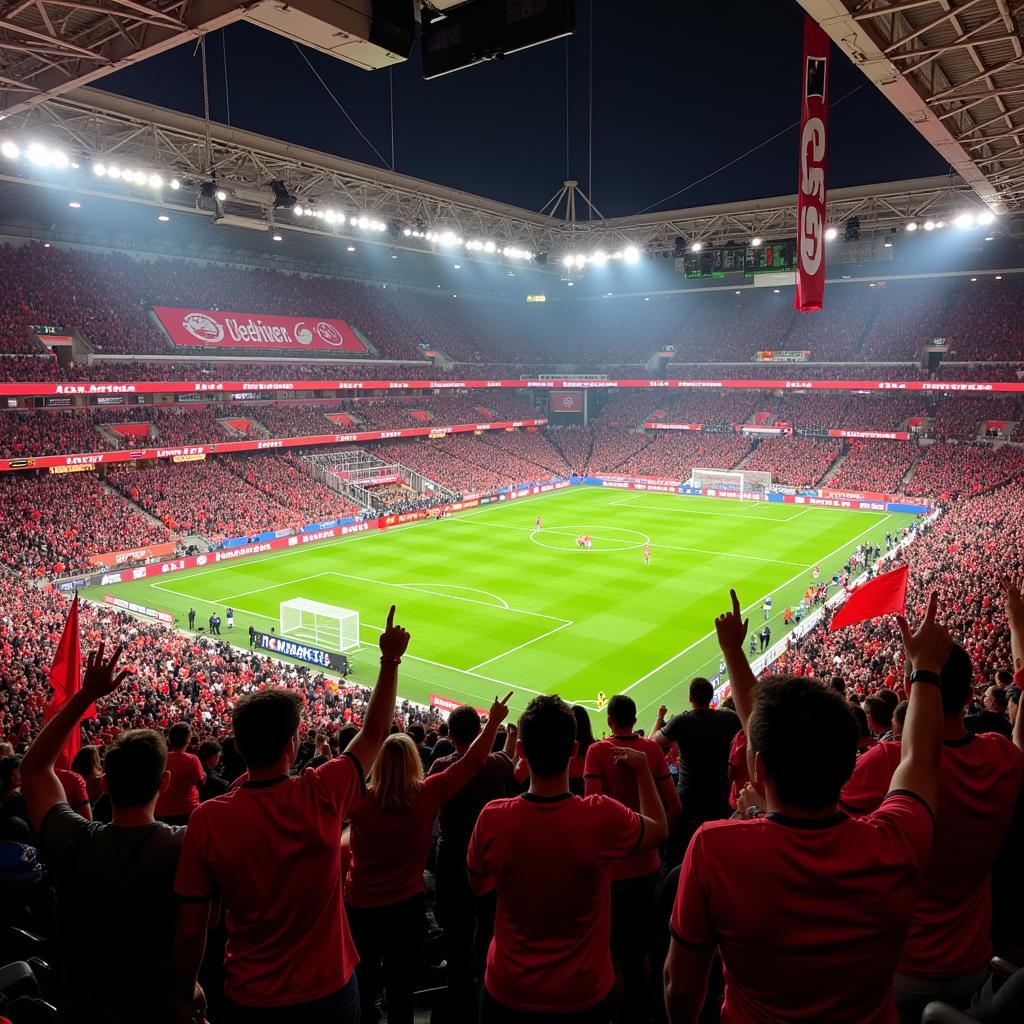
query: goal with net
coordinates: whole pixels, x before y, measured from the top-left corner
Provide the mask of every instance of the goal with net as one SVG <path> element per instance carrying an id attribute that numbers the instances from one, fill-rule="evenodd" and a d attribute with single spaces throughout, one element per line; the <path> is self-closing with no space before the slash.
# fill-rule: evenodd
<path id="1" fill-rule="evenodd" d="M 704 468 L 694 468 L 689 482 L 691 486 L 703 489 L 711 489 L 744 495 L 764 494 L 770 489 L 772 481 L 771 473 L 758 471 L 732 471 Z"/>
<path id="2" fill-rule="evenodd" d="M 344 652 L 359 646 L 359 612 L 303 598 L 297 598 L 280 603 L 280 629 L 282 635 L 329 647 L 340 652 Z"/>

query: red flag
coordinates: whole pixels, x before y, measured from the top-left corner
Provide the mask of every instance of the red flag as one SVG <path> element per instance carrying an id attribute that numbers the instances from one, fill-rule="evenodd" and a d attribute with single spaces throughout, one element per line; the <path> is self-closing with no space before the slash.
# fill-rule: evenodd
<path id="1" fill-rule="evenodd" d="M 809 15 L 805 17 L 800 150 L 798 185 L 797 265 L 795 308 L 804 312 L 822 310 L 825 280 L 824 255 L 826 221 L 826 193 L 829 55 L 830 38 Z"/>
<path id="2" fill-rule="evenodd" d="M 77 593 L 69 610 L 65 625 L 49 674 L 49 681 L 54 692 L 51 700 L 44 712 L 44 723 L 53 718 L 59 710 L 80 689 L 81 669 L 81 653 L 79 623 L 79 599 Z M 68 768 L 81 745 L 80 727 L 77 723 L 70 735 L 66 745 L 57 761 L 57 768 Z M 94 705 L 83 717 L 91 717 L 95 715 Z"/>
<path id="3" fill-rule="evenodd" d="M 908 566 L 904 565 L 898 569 L 879 576 L 854 590 L 832 620 L 830 627 L 832 631 L 889 613 L 903 613 L 905 609 L 905 600 L 908 577 Z"/>

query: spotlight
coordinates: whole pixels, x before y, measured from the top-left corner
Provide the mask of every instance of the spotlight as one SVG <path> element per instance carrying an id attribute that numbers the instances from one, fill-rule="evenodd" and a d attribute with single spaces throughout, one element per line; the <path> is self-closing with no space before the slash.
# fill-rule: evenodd
<path id="1" fill-rule="evenodd" d="M 102 163 L 95 163 L 92 167 L 93 172 L 96 176 L 101 177 L 105 176 L 107 173 L 107 167 Z M 0 151 L 3 151 L 5 156 L 9 155 L 6 151 L 6 147 L 11 144 L 5 142 L 1 148 L 0 146 Z"/>
<path id="2" fill-rule="evenodd" d="M 586 262 L 585 256 L 581 254 L 577 254 L 574 258 L 573 262 L 576 268 L 581 269 L 585 266 Z"/>
<path id="3" fill-rule="evenodd" d="M 573 265 L 573 258 L 571 255 L 567 255 L 563 258 L 562 263 L 567 269 Z"/>
<path id="4" fill-rule="evenodd" d="M 120 180 L 122 172 L 116 165 L 107 168 L 106 172 L 108 177 L 114 180 Z"/>
<path id="5" fill-rule="evenodd" d="M 70 201 L 68 204 L 70 208 L 75 209 L 81 209 L 81 203 L 77 201 Z"/>
<path id="6" fill-rule="evenodd" d="M 37 166 L 43 167 L 48 166 L 51 162 L 51 155 L 49 150 L 41 144 L 32 142 L 26 151 L 26 156 L 30 162 Z"/>
<path id="7" fill-rule="evenodd" d="M 218 202 L 224 202 L 227 198 L 227 193 L 221 189 L 216 191 L 216 198 Z"/>
<path id="8" fill-rule="evenodd" d="M 370 223 L 369 218 L 364 215 L 358 218 L 355 222 L 359 228 L 364 229 L 364 230 L 368 228 Z"/>
<path id="9" fill-rule="evenodd" d="M 149 174 L 148 181 L 148 185 L 154 189 L 160 189 L 163 185 L 162 177 L 158 174 Z"/>
<path id="10" fill-rule="evenodd" d="M 496 249 L 496 244 L 492 241 L 489 240 L 484 243 L 484 251 L 488 253 L 494 253 Z"/>
<path id="11" fill-rule="evenodd" d="M 697 241 L 692 243 L 690 248 L 692 252 L 699 252 L 703 247 L 701 242 Z"/>
<path id="12" fill-rule="evenodd" d="M 51 154 L 51 161 L 53 166 L 58 169 L 66 169 L 70 163 L 69 159 L 61 150 L 54 150 Z"/>
<path id="13" fill-rule="evenodd" d="M 930 232 L 934 230 L 936 226 L 934 221 L 930 220 L 926 220 L 923 226 L 925 231 Z"/>
<path id="14" fill-rule="evenodd" d="M 457 264 L 453 264 L 453 269 L 458 270 L 462 269 L 461 268 L 461 264 L 455 263 Z"/>
<path id="15" fill-rule="evenodd" d="M 911 232 L 915 232 L 918 228 L 918 224 L 914 221 L 910 221 L 906 226 L 906 231 Z"/>
<path id="16" fill-rule="evenodd" d="M 158 216 L 158 221 L 163 222 L 167 222 L 171 219 L 167 214 L 162 214 Z"/>
<path id="17" fill-rule="evenodd" d="M 940 229 L 944 228 L 947 224 L 942 220 L 940 220 L 936 222 L 936 228 Z"/>
<path id="18" fill-rule="evenodd" d="M 406 237 L 408 237 L 412 235 L 412 229 L 408 228 L 404 228 L 402 233 Z"/>
<path id="19" fill-rule="evenodd" d="M 356 251 L 356 247 L 352 245 L 347 246 L 347 247 L 346 251 L 350 252 L 354 252 Z"/>
<path id="20" fill-rule="evenodd" d="M 825 233 L 825 237 L 826 241 L 830 241 L 835 240 L 838 234 L 837 228 L 831 227 L 826 229 Z"/>
<path id="21" fill-rule="evenodd" d="M 989 210 L 985 210 L 978 214 L 976 220 L 978 225 L 983 226 L 988 226 L 995 222 L 995 215 Z"/>
<path id="22" fill-rule="evenodd" d="M 177 178 L 173 178 L 170 183 L 171 189 L 176 191 L 181 189 L 181 182 Z"/>
<path id="23" fill-rule="evenodd" d="M 591 257 L 591 262 L 597 266 L 603 266 L 606 262 L 608 258 L 607 254 L 600 250 L 597 250 Z"/>
<path id="24" fill-rule="evenodd" d="M 760 246 L 762 243 L 762 239 L 759 237 L 754 237 L 751 242 L 751 246 L 755 248 Z"/>
<path id="25" fill-rule="evenodd" d="M 303 212 L 303 208 L 300 203 L 296 203 L 293 207 L 292 212 L 297 216 L 302 216 Z"/>
<path id="26" fill-rule="evenodd" d="M 975 220 L 974 216 L 971 213 L 965 212 L 958 215 L 953 222 L 955 226 L 961 229 L 966 229 L 974 226 Z"/>
<path id="27" fill-rule="evenodd" d="M 20 155 L 21 152 L 19 147 L 13 142 L 8 140 L 0 144 L 0 152 L 5 157 L 9 159 L 17 159 Z"/>
<path id="28" fill-rule="evenodd" d="M 275 234 L 271 237 L 274 242 L 278 242 L 282 241 L 282 236 L 279 234 Z"/>
<path id="29" fill-rule="evenodd" d="M 639 249 L 635 246 L 630 245 L 625 247 L 623 251 L 623 258 L 626 263 L 633 264 L 638 263 L 640 256 Z"/>

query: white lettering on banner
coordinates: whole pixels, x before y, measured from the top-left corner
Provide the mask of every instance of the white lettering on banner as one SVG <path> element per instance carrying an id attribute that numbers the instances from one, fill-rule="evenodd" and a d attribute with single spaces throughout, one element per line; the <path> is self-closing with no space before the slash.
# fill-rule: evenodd
<path id="1" fill-rule="evenodd" d="M 531 381 L 525 382 L 525 387 L 550 388 L 554 388 L 557 382 L 550 380 L 545 381 Z"/>
<path id="2" fill-rule="evenodd" d="M 402 431 L 383 431 L 379 433 L 381 439 L 392 438 L 401 436 Z"/>
<path id="3" fill-rule="evenodd" d="M 390 389 L 403 389 L 408 388 L 408 382 L 399 382 L 393 381 L 388 384 Z"/>
<path id="4" fill-rule="evenodd" d="M 298 545 L 300 539 L 296 536 L 292 536 L 288 538 L 288 545 L 289 547 Z"/>
<path id="5" fill-rule="evenodd" d="M 147 575 L 147 571 L 146 567 L 140 567 L 132 571 L 132 578 L 136 580 L 145 578 Z"/>
<path id="6" fill-rule="evenodd" d="M 669 381 L 665 380 L 652 380 L 647 382 L 647 387 L 669 387 Z"/>
<path id="7" fill-rule="evenodd" d="M 110 394 L 133 393 L 137 390 L 136 385 L 132 383 L 101 383 L 88 385 L 78 384 L 71 385 L 63 384 L 55 385 L 54 394 L 58 395 L 67 394 Z"/>
<path id="8" fill-rule="evenodd" d="M 825 172 L 822 163 L 825 152 L 825 128 L 821 118 L 813 117 L 807 120 L 803 128 L 801 143 L 801 190 L 804 195 L 811 196 L 823 204 L 825 193 Z M 800 228 L 800 258 L 804 271 L 812 276 L 817 274 L 823 258 L 824 238 L 824 225 L 821 220 L 818 206 L 809 204 L 803 207 Z"/>
<path id="9" fill-rule="evenodd" d="M 783 383 L 786 389 L 809 389 L 813 387 L 813 384 L 809 381 L 787 381 Z"/>
<path id="10" fill-rule="evenodd" d="M 207 555 L 201 554 L 197 556 L 196 555 L 195 564 L 198 568 L 206 565 L 208 560 Z"/>
<path id="11" fill-rule="evenodd" d="M 679 387 L 708 388 L 721 388 L 725 386 L 723 381 L 700 381 L 677 380 L 668 382 L 668 386 Z"/>
<path id="12" fill-rule="evenodd" d="M 261 553 L 272 549 L 271 543 L 261 543 L 247 546 L 219 551 L 214 553 L 214 558 L 216 562 L 231 560 L 253 554 Z"/>
<path id="13" fill-rule="evenodd" d="M 464 388 L 467 386 L 465 381 L 432 381 L 427 382 L 430 388 L 436 389 L 453 388 Z"/>
<path id="14" fill-rule="evenodd" d="M 217 383 L 197 382 L 194 387 L 195 392 L 218 392 L 223 390 L 223 383 Z"/>
<path id="15" fill-rule="evenodd" d="M 257 442 L 257 449 L 279 448 L 283 446 L 283 441 L 279 439 L 273 440 L 265 440 Z"/>
<path id="16" fill-rule="evenodd" d="M 503 386 L 501 381 L 487 381 L 485 385 L 489 388 L 494 388 Z"/>
<path id="17" fill-rule="evenodd" d="M 243 391 L 264 391 L 287 390 L 295 390 L 295 383 L 282 381 L 277 382 L 243 382 L 242 387 Z"/>
<path id="18" fill-rule="evenodd" d="M 905 390 L 907 386 L 905 382 L 877 382 L 877 388 L 883 390 Z"/>
<path id="19" fill-rule="evenodd" d="M 992 383 L 974 383 L 922 382 L 922 390 L 943 391 L 962 391 L 969 392 L 974 391 L 985 392 L 994 390 Z"/>
<path id="20" fill-rule="evenodd" d="M 336 435 L 336 442 L 349 442 L 354 441 L 358 438 L 356 434 L 343 434 L 339 435 Z"/>
<path id="21" fill-rule="evenodd" d="M 161 448 L 157 449 L 157 458 L 163 458 L 171 457 L 178 455 L 203 454 L 207 450 L 206 446 L 186 446 L 188 447 L 170 448 Z"/>
<path id="22" fill-rule="evenodd" d="M 115 572 L 113 573 L 107 573 L 102 575 L 100 581 L 100 586 L 106 586 L 122 582 L 122 572 Z"/>
<path id="23" fill-rule="evenodd" d="M 95 455 L 86 455 L 68 456 L 64 461 L 64 465 L 92 465 L 104 462 L 104 454 L 97 454 Z"/>

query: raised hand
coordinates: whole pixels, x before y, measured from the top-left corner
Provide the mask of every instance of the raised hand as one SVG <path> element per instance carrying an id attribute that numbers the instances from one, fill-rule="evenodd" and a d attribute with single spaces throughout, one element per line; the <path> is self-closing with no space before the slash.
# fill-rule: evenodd
<path id="1" fill-rule="evenodd" d="M 1024 598 L 1019 588 L 1008 575 L 1003 575 L 1000 581 L 1000 585 L 1006 598 L 1006 613 L 1011 629 L 1018 631 L 1024 631 Z"/>
<path id="2" fill-rule="evenodd" d="M 506 719 L 509 713 L 508 702 L 515 692 L 511 690 L 503 700 L 499 700 L 496 696 L 488 712 L 488 722 L 494 721 L 499 725 Z"/>
<path id="3" fill-rule="evenodd" d="M 658 711 L 658 721 L 664 721 L 668 713 L 667 705 L 660 705 Z"/>
<path id="4" fill-rule="evenodd" d="M 912 632 L 906 617 L 897 614 L 897 620 L 903 639 L 904 646 L 913 668 L 940 673 L 952 649 L 953 641 L 947 626 L 936 621 L 938 600 L 937 591 L 932 591 L 929 597 L 925 617 L 916 631 Z"/>
<path id="5" fill-rule="evenodd" d="M 393 604 L 389 612 L 385 629 L 379 639 L 379 645 L 383 658 L 399 660 L 409 646 L 410 635 L 404 628 L 394 623 L 396 608 Z"/>
<path id="6" fill-rule="evenodd" d="M 731 610 L 717 617 L 715 621 L 715 627 L 720 647 L 723 652 L 732 651 L 743 652 L 743 645 L 748 632 L 749 620 L 743 619 L 739 601 L 735 589 L 730 589 L 730 595 L 732 606 Z"/>
<path id="7" fill-rule="evenodd" d="M 627 766 L 635 772 L 641 772 L 648 764 L 645 754 L 641 751 L 636 749 L 621 747 L 613 747 L 613 759 L 616 764 L 623 764 Z"/>
<path id="8" fill-rule="evenodd" d="M 89 653 L 82 686 L 82 693 L 93 702 L 107 696 L 115 690 L 130 673 L 127 669 L 115 674 L 115 668 L 124 648 L 119 646 L 108 660 L 104 660 L 104 645 L 102 641 L 96 650 Z"/>

